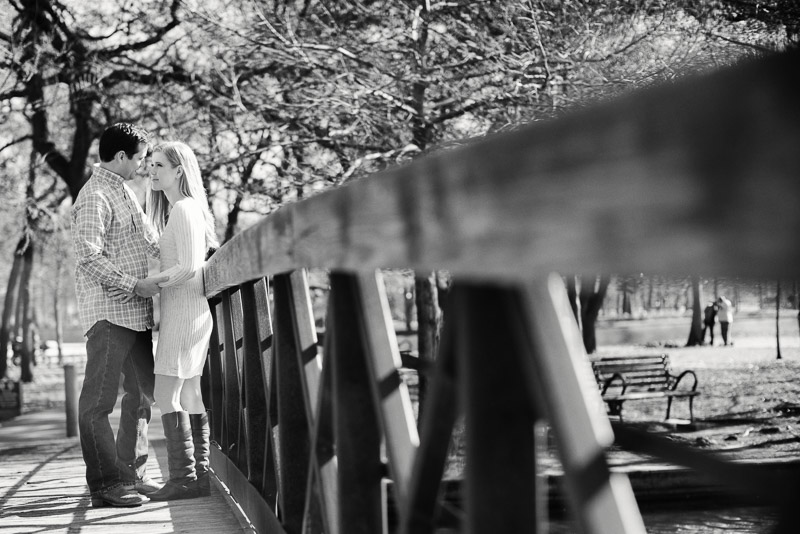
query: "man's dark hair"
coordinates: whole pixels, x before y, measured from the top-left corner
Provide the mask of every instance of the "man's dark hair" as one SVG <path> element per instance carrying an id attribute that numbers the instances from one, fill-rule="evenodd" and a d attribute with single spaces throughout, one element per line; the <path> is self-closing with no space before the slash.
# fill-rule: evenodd
<path id="1" fill-rule="evenodd" d="M 119 151 L 124 151 L 126 155 L 130 158 L 148 144 L 148 133 L 143 129 L 137 126 L 127 123 L 116 123 L 106 129 L 100 137 L 99 146 L 99 155 L 102 162 L 110 162 Z"/>

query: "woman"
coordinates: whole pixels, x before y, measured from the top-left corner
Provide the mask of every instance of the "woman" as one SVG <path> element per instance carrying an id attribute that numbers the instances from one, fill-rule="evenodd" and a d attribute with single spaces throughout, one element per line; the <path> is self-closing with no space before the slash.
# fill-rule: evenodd
<path id="1" fill-rule="evenodd" d="M 201 395 L 200 380 L 206 357 L 212 328 L 211 312 L 204 294 L 202 269 L 208 249 L 218 247 L 213 218 L 209 210 L 196 156 L 188 145 L 180 142 L 167 142 L 153 148 L 151 164 L 151 189 L 148 208 L 150 221 L 160 234 L 161 276 L 169 276 L 169 280 L 161 283 L 159 336 L 155 359 L 155 380 L 154 397 L 161 411 L 168 452 L 169 480 L 162 489 L 148 496 L 155 501 L 189 498 L 211 494 L 208 475 L 209 435 L 208 419 Z"/>

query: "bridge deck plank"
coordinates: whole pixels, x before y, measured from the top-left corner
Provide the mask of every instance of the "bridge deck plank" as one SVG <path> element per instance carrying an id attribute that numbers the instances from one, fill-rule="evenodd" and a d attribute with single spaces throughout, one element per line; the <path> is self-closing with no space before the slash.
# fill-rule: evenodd
<path id="1" fill-rule="evenodd" d="M 136 508 L 92 508 L 84 476 L 84 465 L 78 438 L 63 439 L 0 440 L 0 534 L 22 534 L 45 531 L 52 534 L 78 532 L 84 534 L 105 533 L 117 531 L 129 534 L 192 533 L 197 534 L 226 532 L 225 533 L 255 533 L 222 484 L 213 484 L 211 497 L 169 502 L 151 502 Z M 165 442 L 161 439 L 151 441 L 150 458 L 148 462 L 148 473 L 157 479 L 167 471 Z M 5 425 L 0 430 L 0 436 L 13 430 Z"/>

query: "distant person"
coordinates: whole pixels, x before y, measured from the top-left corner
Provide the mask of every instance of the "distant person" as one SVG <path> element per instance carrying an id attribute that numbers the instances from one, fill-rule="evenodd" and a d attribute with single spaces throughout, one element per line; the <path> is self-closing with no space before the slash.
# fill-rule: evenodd
<path id="1" fill-rule="evenodd" d="M 148 454 L 147 430 L 154 398 L 153 346 L 151 330 L 153 325 L 153 296 L 161 291 L 157 283 L 168 281 L 168 276 L 148 277 L 147 255 L 158 257 L 157 235 L 146 223 L 143 212 L 126 182 L 133 179 L 148 150 L 148 137 L 146 131 L 126 123 L 119 123 L 106 128 L 99 141 L 100 162 L 77 196 L 71 215 L 71 227 L 76 259 L 75 283 L 81 321 L 86 341 L 87 360 L 84 379 L 78 403 L 80 440 L 92 506 L 138 506 L 150 500 L 145 495 L 160 489 L 161 485 L 151 480 L 146 473 Z M 121 400 L 119 428 L 115 439 L 109 419 L 117 400 L 121 376 L 124 393 Z M 130 292 L 133 297 L 124 302 L 115 301 L 106 294 L 109 287 Z"/>
<path id="2" fill-rule="evenodd" d="M 718 313 L 721 333 L 724 345 L 734 344 L 730 338 L 730 326 L 733 321 L 733 309 L 731 301 L 724 296 L 720 296 L 717 301 Z"/>
<path id="3" fill-rule="evenodd" d="M 207 355 L 212 328 L 212 316 L 204 291 L 202 270 L 208 250 L 218 247 L 213 217 L 210 212 L 196 156 L 189 146 L 181 142 L 166 142 L 153 148 L 151 163 L 151 193 L 148 203 L 148 216 L 160 236 L 161 276 L 169 276 L 169 281 L 161 284 L 159 337 L 155 357 L 155 399 L 161 411 L 168 456 L 169 479 L 162 489 L 148 495 L 154 501 L 185 499 L 210 495 L 209 463 L 210 443 L 210 430 L 208 418 L 201 394 L 201 376 Z M 119 291 L 111 291 L 113 297 L 130 298 Z"/>
<path id="4" fill-rule="evenodd" d="M 711 338 L 709 343 L 712 347 L 714 344 L 714 331 L 717 315 L 717 304 L 710 300 L 704 310 L 702 341 L 704 344 L 707 330 Z"/>

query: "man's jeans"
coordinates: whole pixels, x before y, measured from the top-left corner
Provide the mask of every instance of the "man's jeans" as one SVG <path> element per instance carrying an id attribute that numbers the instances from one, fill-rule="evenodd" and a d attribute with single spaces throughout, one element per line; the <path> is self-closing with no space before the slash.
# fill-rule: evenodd
<path id="1" fill-rule="evenodd" d="M 101 320 L 94 324 L 87 334 L 87 359 L 85 376 L 79 400 L 79 424 L 81 445 L 86 468 L 86 477 L 90 492 L 94 493 L 111 488 L 121 483 L 129 483 L 144 477 L 148 451 L 147 429 L 151 416 L 151 407 L 153 403 L 154 370 L 152 335 L 150 330 L 138 332 Z M 118 395 L 121 375 L 124 375 L 120 419 L 116 442 L 109 420 L 109 414 L 113 411 Z"/>

